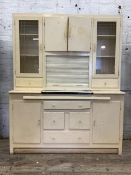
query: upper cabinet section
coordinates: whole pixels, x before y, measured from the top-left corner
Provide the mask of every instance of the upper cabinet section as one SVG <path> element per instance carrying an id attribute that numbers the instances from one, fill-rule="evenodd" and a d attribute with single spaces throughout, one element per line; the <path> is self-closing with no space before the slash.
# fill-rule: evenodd
<path id="1" fill-rule="evenodd" d="M 45 50 L 48 51 L 67 51 L 67 26 L 68 18 L 63 16 L 56 17 L 50 16 L 52 17 L 45 17 L 44 24 L 45 22 Z"/>
<path id="2" fill-rule="evenodd" d="M 119 62 L 119 56 L 120 31 L 120 23 L 119 19 L 97 19 L 96 21 L 95 19 L 94 32 L 94 71 L 94 75 L 97 76 L 102 77 L 100 76 L 109 77 L 118 76 Z"/>
<path id="3" fill-rule="evenodd" d="M 16 30 L 15 31 L 16 50 L 15 55 L 16 53 L 16 75 L 19 76 L 25 76 L 29 77 L 36 76 L 40 76 L 40 75 L 42 71 L 41 63 L 42 57 L 42 34 L 42 18 L 36 17 L 24 17 L 24 19 L 22 18 L 16 18 L 15 21 L 15 26 Z"/>
<path id="4" fill-rule="evenodd" d="M 117 16 L 99 16 L 77 15 L 39 14 L 15 14 L 14 19 L 13 37 L 14 43 L 14 77 L 15 75 L 14 84 L 15 88 L 37 88 L 51 90 L 71 90 L 106 89 L 120 89 L 120 78 L 119 74 L 121 62 L 120 63 L 121 35 L 121 17 Z"/>
<path id="5" fill-rule="evenodd" d="M 49 17 L 45 17 L 45 40 L 45 51 L 83 51 L 88 52 L 90 51 L 91 41 L 91 18 L 85 17 L 67 17 L 63 16 L 55 17 L 51 16 Z"/>
<path id="6" fill-rule="evenodd" d="M 91 48 L 91 18 L 85 17 L 69 17 L 69 24 L 68 41 L 68 51 L 85 51 L 89 52 Z"/>

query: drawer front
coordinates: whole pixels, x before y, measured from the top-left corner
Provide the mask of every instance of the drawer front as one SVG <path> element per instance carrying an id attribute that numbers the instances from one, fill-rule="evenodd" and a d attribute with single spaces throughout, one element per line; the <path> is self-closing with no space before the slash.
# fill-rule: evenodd
<path id="1" fill-rule="evenodd" d="M 90 112 L 70 112 L 69 124 L 69 128 L 72 129 L 90 129 Z"/>
<path id="2" fill-rule="evenodd" d="M 42 87 L 43 85 L 43 79 L 41 78 L 16 78 L 16 82 L 14 83 L 16 83 L 16 87 L 37 87 L 35 88 L 39 87 Z"/>
<path id="3" fill-rule="evenodd" d="M 92 88 L 118 88 L 118 83 L 119 85 L 118 79 L 92 79 Z"/>
<path id="4" fill-rule="evenodd" d="M 42 117 L 44 117 L 43 122 L 43 129 L 51 129 L 49 130 L 57 129 L 61 129 L 59 130 L 64 129 L 64 112 L 44 112 L 44 116 Z"/>
<path id="5" fill-rule="evenodd" d="M 43 138 L 44 143 L 68 143 L 72 144 L 70 143 L 80 143 L 78 144 L 82 143 L 80 144 L 85 143 L 89 143 L 90 139 L 89 138 L 89 131 L 84 132 L 86 131 L 44 131 Z"/>
<path id="6" fill-rule="evenodd" d="M 44 104 L 44 109 L 86 109 L 90 108 L 90 101 L 45 101 Z"/>

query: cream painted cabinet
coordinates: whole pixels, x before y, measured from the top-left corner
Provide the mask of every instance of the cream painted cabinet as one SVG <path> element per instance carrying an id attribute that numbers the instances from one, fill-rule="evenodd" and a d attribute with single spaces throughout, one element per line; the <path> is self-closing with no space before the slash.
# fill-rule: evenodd
<path id="1" fill-rule="evenodd" d="M 101 16 L 54 14 L 15 14 L 13 17 L 13 39 L 14 43 L 13 48 L 14 80 L 14 89 L 9 92 L 10 118 L 10 153 L 17 152 L 56 152 L 72 152 L 82 153 L 87 152 L 108 152 L 122 154 L 123 122 L 124 92 L 120 92 L 121 44 L 121 16 Z"/>
<path id="2" fill-rule="evenodd" d="M 91 48 L 91 18 L 87 17 L 74 17 L 58 16 L 54 17 L 50 16 L 49 17 L 45 17 L 44 22 L 44 30 L 45 36 L 44 34 L 45 44 L 45 51 L 87 51 L 89 52 Z"/>
<path id="3" fill-rule="evenodd" d="M 39 102 L 27 102 L 20 100 L 14 100 L 12 104 L 12 117 L 13 135 L 12 135 L 14 143 L 23 143 L 21 144 L 30 143 L 28 144 L 40 143 L 40 129 L 41 121 L 40 123 L 41 117 L 41 103 Z"/>
<path id="4" fill-rule="evenodd" d="M 115 101 L 111 102 L 110 101 L 108 102 L 94 102 L 93 105 L 93 139 L 93 143 L 119 143 L 120 135 L 120 113 L 121 105 L 119 101 Z"/>

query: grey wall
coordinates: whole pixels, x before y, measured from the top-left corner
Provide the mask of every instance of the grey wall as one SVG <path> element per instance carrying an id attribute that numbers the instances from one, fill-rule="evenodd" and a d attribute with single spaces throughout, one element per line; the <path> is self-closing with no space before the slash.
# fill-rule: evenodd
<path id="1" fill-rule="evenodd" d="M 117 15 L 119 11 L 118 6 L 121 6 L 122 9 L 120 11 L 121 15 L 123 15 L 123 33 L 122 56 L 122 84 L 121 89 L 126 90 L 127 94 L 125 100 L 125 113 L 124 130 L 124 134 L 125 138 L 131 138 L 131 95 L 129 94 L 131 89 L 131 0 L 30 0 L 0 0 L 0 137 L 8 137 L 8 131 L 9 133 L 8 124 L 8 91 L 13 88 L 12 85 L 13 78 L 12 75 L 12 13 L 29 12 L 40 12 L 45 13 L 43 12 L 54 13 L 62 13 L 85 14 L 94 14 L 98 15 L 102 14 L 109 15 Z"/>

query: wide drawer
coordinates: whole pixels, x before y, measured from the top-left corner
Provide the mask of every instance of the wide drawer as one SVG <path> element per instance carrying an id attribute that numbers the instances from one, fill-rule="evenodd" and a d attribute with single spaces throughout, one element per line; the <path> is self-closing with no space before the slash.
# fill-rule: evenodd
<path id="1" fill-rule="evenodd" d="M 90 108 L 90 101 L 62 101 L 58 100 L 60 101 L 44 101 L 44 107 L 43 105 L 44 109 L 86 109 Z"/>
<path id="2" fill-rule="evenodd" d="M 58 129 L 64 129 L 64 112 L 44 112 L 43 115 L 43 129 L 51 129 L 49 130 Z"/>
<path id="3" fill-rule="evenodd" d="M 74 143 L 80 143 L 78 144 L 82 143 L 80 144 L 85 143 L 89 143 L 90 139 L 89 138 L 89 131 L 44 131 L 43 134 L 43 142 L 46 143 L 60 143 L 58 144 L 67 143 L 69 144 Z"/>
<path id="4" fill-rule="evenodd" d="M 70 112 L 69 123 L 69 128 L 72 129 L 90 129 L 90 112 Z"/>

